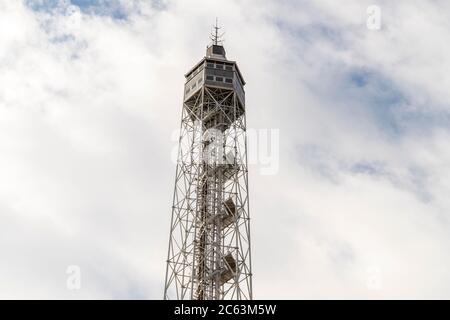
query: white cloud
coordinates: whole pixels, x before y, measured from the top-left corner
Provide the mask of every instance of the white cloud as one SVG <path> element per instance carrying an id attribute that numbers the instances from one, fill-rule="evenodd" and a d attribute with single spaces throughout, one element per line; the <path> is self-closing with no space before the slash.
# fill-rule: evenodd
<path id="1" fill-rule="evenodd" d="M 174 171 L 170 156 L 173 145 L 170 134 L 179 127 L 183 74 L 203 56 L 211 23 L 217 15 L 225 26 L 227 56 L 238 61 L 246 79 L 248 123 L 253 128 L 280 128 L 280 172 L 273 176 L 261 176 L 256 166 L 251 166 L 251 200 L 254 282 L 256 298 L 449 298 L 448 269 L 450 262 L 449 209 L 450 173 L 448 93 L 449 76 L 445 72 L 450 62 L 448 45 L 444 40 L 449 31 L 447 2 L 381 1 L 382 30 L 366 30 L 366 7 L 373 3 L 347 0 L 344 5 L 333 1 L 296 2 L 284 1 L 169 1 L 153 5 L 146 1 L 116 1 L 95 10 L 73 6 L 63 1 L 56 7 L 33 10 L 17 1 L 7 0 L 0 3 L 0 223 L 0 298 L 162 298 Z M 82 272 L 82 290 L 66 290 L 66 267 L 79 264 Z M 379 270 L 380 288 L 369 288 L 370 270 Z M 114 17 L 115 8 L 122 10 L 123 17 Z"/>

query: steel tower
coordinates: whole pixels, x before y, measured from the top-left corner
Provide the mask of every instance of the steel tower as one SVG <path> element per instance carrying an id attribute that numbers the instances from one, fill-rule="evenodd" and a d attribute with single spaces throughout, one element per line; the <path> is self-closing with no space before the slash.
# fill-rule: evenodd
<path id="1" fill-rule="evenodd" d="M 225 50 L 219 38 L 217 23 L 211 45 L 207 47 L 206 56 L 186 74 L 174 192 L 164 295 L 164 299 L 189 299 L 208 300 L 231 299 L 252 299 L 252 285 L 247 155 L 246 126 L 244 80 L 235 61 L 227 60 Z"/>

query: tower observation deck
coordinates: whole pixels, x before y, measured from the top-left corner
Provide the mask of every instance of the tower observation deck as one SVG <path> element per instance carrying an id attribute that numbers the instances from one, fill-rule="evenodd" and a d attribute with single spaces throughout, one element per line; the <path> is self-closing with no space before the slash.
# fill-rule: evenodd
<path id="1" fill-rule="evenodd" d="M 225 49 L 219 40 L 216 26 L 212 44 L 207 48 L 205 57 L 186 73 L 180 131 L 179 146 L 175 182 L 164 294 L 164 299 L 180 299 L 216 300 L 225 299 L 252 299 L 252 284 L 247 155 L 246 125 L 244 80 L 236 62 L 227 59 Z"/>

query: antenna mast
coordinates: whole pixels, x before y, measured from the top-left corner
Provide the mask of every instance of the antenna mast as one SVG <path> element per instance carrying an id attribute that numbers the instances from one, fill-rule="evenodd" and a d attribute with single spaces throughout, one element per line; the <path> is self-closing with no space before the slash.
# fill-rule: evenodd
<path id="1" fill-rule="evenodd" d="M 213 29 L 214 29 L 211 33 L 210 38 L 212 41 L 213 45 L 223 45 L 223 41 L 221 38 L 223 37 L 225 33 L 219 34 L 219 30 L 223 27 L 219 27 L 218 22 L 218 18 L 216 18 L 216 22 L 214 27 L 213 25 Z"/>

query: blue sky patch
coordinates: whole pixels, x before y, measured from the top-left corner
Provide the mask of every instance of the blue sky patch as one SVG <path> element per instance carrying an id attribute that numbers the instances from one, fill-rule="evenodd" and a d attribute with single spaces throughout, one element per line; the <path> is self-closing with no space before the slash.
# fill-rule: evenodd
<path id="1" fill-rule="evenodd" d="M 118 0 L 113 0 L 71 0 L 66 3 L 79 7 L 82 12 L 86 14 L 98 15 L 103 16 L 109 16 L 115 19 L 122 20 L 127 18 L 128 13 Z M 63 3 L 59 0 L 50 0 L 46 1 L 32 0 L 26 0 L 25 3 L 28 7 L 35 11 L 51 11 L 57 8 Z M 64 5 L 61 6 L 64 8 Z"/>
<path id="2" fill-rule="evenodd" d="M 354 173 L 371 175 L 373 176 L 377 176 L 386 174 L 386 173 L 383 167 L 384 166 L 382 163 L 376 162 L 372 162 L 363 161 L 355 163 L 351 166 L 350 171 Z"/>
<path id="3" fill-rule="evenodd" d="M 370 68 L 348 68 L 344 66 L 336 69 L 333 77 L 334 95 L 342 104 L 346 101 L 355 108 L 361 108 L 370 114 L 379 127 L 386 133 L 390 135 L 394 135 L 401 134 L 404 127 L 401 116 L 409 102 L 403 91 L 390 79 L 383 74 L 375 71 Z"/>

